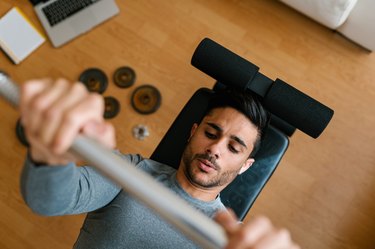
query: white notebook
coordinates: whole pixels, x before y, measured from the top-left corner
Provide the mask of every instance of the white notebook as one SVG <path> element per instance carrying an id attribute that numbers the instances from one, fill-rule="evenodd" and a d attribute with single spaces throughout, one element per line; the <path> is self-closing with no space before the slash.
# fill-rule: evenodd
<path id="1" fill-rule="evenodd" d="M 15 64 L 19 64 L 23 60 L 32 52 L 42 44 L 45 40 L 44 36 L 38 31 L 21 11 L 16 7 L 14 7 L 3 16 L 0 20 L 0 46 L 2 50 L 6 53 Z"/>

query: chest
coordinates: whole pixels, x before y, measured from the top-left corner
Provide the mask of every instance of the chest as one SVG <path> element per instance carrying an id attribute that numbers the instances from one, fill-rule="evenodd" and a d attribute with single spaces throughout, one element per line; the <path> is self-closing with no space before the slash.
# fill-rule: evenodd
<path id="1" fill-rule="evenodd" d="M 81 248 L 198 248 L 173 227 L 160 218 L 148 208 L 142 205 L 122 191 L 110 204 L 94 212 L 88 214 L 81 230 L 81 233 L 77 241 L 77 245 L 86 245 Z"/>

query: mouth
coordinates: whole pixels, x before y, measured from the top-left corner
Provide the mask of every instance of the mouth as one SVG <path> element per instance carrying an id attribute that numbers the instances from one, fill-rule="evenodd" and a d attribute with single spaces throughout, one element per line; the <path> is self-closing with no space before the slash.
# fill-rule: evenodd
<path id="1" fill-rule="evenodd" d="M 217 169 L 217 167 L 209 161 L 208 160 L 198 159 L 199 164 L 199 168 L 204 171 L 206 172 L 210 172 L 218 170 Z"/>

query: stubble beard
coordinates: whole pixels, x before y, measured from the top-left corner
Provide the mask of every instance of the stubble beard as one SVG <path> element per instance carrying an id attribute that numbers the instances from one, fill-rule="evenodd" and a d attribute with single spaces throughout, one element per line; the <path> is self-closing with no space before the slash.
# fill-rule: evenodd
<path id="1" fill-rule="evenodd" d="M 211 156 L 207 154 L 196 154 L 194 156 L 191 150 L 190 142 L 186 147 L 182 156 L 182 160 L 184 164 L 185 168 L 184 167 L 184 172 L 189 181 L 193 184 L 205 188 L 210 188 L 222 186 L 229 184 L 239 173 L 240 169 L 236 170 L 226 171 L 222 172 L 222 168 L 218 165 L 215 162 Z M 196 159 L 202 159 L 209 160 L 211 163 L 216 165 L 215 175 L 212 176 L 205 180 L 199 177 L 194 171 L 198 171 L 203 174 L 210 175 L 202 171 L 198 168 L 194 170 L 193 164 Z"/>

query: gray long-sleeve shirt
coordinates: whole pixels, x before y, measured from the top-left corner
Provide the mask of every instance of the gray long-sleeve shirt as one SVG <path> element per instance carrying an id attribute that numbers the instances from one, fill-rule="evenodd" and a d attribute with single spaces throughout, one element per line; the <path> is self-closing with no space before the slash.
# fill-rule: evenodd
<path id="1" fill-rule="evenodd" d="M 62 166 L 35 166 L 31 160 L 27 157 L 21 177 L 21 191 L 25 201 L 34 212 L 43 215 L 58 215 L 88 213 L 76 242 L 73 248 L 180 248 L 197 248 L 197 246 L 182 235 L 173 227 L 160 218 L 150 210 L 132 198 L 118 186 L 107 179 L 90 167 L 78 167 L 73 164 Z M 144 159 L 138 155 L 123 155 L 124 160 L 128 160 L 151 175 L 160 182 L 193 206 L 211 218 L 219 210 L 225 209 L 219 198 L 211 202 L 205 202 L 193 198 L 183 190 L 176 180 L 176 170 L 166 165 L 148 159 Z"/>

